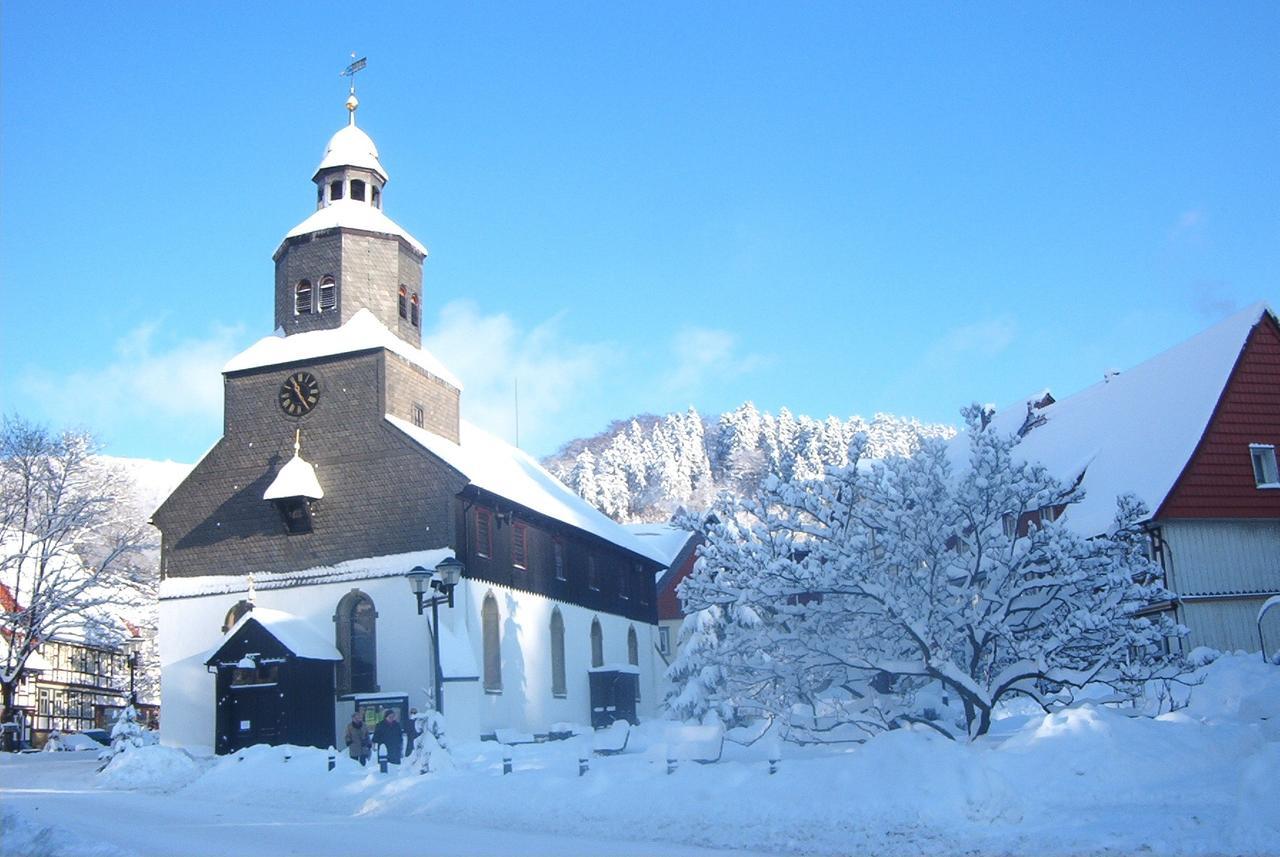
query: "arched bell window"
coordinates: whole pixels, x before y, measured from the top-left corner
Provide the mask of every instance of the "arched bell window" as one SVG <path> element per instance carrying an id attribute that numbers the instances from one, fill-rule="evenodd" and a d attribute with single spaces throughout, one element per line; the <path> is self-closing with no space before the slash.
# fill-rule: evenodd
<path id="1" fill-rule="evenodd" d="M 358 179 L 352 179 L 350 182 L 350 198 L 354 200 L 364 201 L 365 197 L 365 181 Z"/>
<path id="2" fill-rule="evenodd" d="M 593 619 L 590 632 L 591 650 L 591 663 L 592 667 L 600 667 L 604 664 L 602 628 L 597 618 Z"/>
<path id="3" fill-rule="evenodd" d="M 417 293 L 414 293 L 411 298 L 411 311 L 410 320 L 412 325 L 416 327 L 420 325 L 420 312 L 419 297 Z"/>
<path id="4" fill-rule="evenodd" d="M 318 308 L 321 313 L 336 310 L 336 284 L 333 276 L 325 276 L 320 280 L 318 294 Z"/>
<path id="5" fill-rule="evenodd" d="M 399 287 L 398 298 L 398 311 L 400 318 L 408 318 L 407 301 L 407 290 L 403 285 Z"/>
<path id="6" fill-rule="evenodd" d="M 567 695 L 565 660 L 564 624 L 561 612 L 558 607 L 553 609 L 550 624 L 552 676 L 552 692 L 554 697 L 563 697 Z"/>
<path id="7" fill-rule="evenodd" d="M 335 616 L 337 647 L 344 658 L 338 668 L 338 692 L 343 693 L 364 693 L 377 691 L 377 652 L 376 629 L 377 613 L 369 596 L 358 590 L 353 590 L 340 600 Z"/>
<path id="8" fill-rule="evenodd" d="M 499 610 L 495 597 L 490 593 L 485 596 L 482 608 L 483 657 L 484 667 L 484 688 L 486 692 L 500 693 L 502 689 L 499 618 Z"/>
<path id="9" fill-rule="evenodd" d="M 312 300 L 313 294 L 312 283 L 307 279 L 303 279 L 298 282 L 295 288 L 295 315 L 311 314 L 312 310 Z"/>

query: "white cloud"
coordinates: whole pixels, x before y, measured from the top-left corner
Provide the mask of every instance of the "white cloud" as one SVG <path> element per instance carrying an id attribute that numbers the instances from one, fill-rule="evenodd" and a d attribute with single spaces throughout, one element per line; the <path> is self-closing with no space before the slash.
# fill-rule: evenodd
<path id="1" fill-rule="evenodd" d="M 677 332 L 671 344 L 671 365 L 660 382 L 664 392 L 670 395 L 690 396 L 700 391 L 710 382 L 715 382 L 740 375 L 761 365 L 766 361 L 759 355 L 737 353 L 737 336 L 725 330 L 693 326 L 688 326 Z"/>
<path id="2" fill-rule="evenodd" d="M 27 394 L 40 401 L 42 412 L 58 423 L 90 426 L 97 432 L 117 435 L 144 424 L 153 430 L 169 422 L 175 430 L 187 429 L 193 423 L 207 422 L 215 431 L 220 423 L 223 394 L 221 367 L 241 345 L 241 327 L 215 327 L 206 337 L 160 342 L 158 322 L 149 322 L 135 328 L 116 341 L 111 358 L 102 366 L 56 375 L 46 370 L 28 370 L 18 383 Z"/>
<path id="3" fill-rule="evenodd" d="M 606 343 L 577 343 L 567 340 L 560 326 L 560 314 L 523 331 L 508 314 L 483 314 L 474 302 L 460 299 L 442 307 L 435 328 L 424 336 L 424 346 L 449 366 L 465 385 L 462 400 L 464 418 L 513 441 L 516 434 L 515 388 L 518 381 L 520 441 L 527 448 L 535 448 L 549 440 L 561 441 L 558 430 L 553 437 L 543 437 L 556 425 L 555 417 L 567 408 L 579 406 L 588 386 L 598 378 L 615 356 L 613 348 Z"/>

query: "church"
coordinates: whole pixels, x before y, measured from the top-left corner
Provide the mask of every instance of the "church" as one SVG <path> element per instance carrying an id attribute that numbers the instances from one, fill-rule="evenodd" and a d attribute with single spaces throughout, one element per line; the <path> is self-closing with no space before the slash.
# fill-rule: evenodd
<path id="1" fill-rule="evenodd" d="M 225 365 L 223 435 L 152 516 L 161 534 L 160 633 L 164 743 L 232 751 L 255 743 L 338 745 L 342 726 L 358 711 L 371 723 L 386 709 L 442 709 L 450 734 L 464 740 L 510 732 L 536 735 L 653 716 L 662 664 L 658 651 L 655 578 L 664 568 L 661 554 L 579 498 L 525 453 L 461 419 L 463 384 L 442 361 L 421 347 L 426 247 L 384 213 L 389 175 L 371 138 L 359 127 L 353 86 L 346 125 L 331 137 L 313 174 L 315 211 L 285 235 L 274 255 L 274 331 Z"/>

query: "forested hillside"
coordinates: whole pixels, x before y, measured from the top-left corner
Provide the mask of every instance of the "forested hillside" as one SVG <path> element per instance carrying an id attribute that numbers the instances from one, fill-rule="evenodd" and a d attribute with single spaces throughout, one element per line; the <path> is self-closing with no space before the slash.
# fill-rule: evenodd
<path id="1" fill-rule="evenodd" d="M 953 436 L 954 427 L 877 413 L 870 422 L 858 416 L 842 419 L 833 416 L 820 420 L 781 409 L 777 415 L 759 411 L 749 402 L 716 417 L 704 417 L 694 409 L 664 416 L 644 415 L 616 422 L 594 437 L 571 441 L 543 462 L 553 473 L 584 498 L 621 523 L 666 520 L 676 508 L 703 509 L 720 490 L 743 495 L 756 489 L 764 475 L 818 477 L 827 465 L 847 465 L 849 443 L 859 434 L 866 434 L 868 458 L 912 453 L 922 438 Z"/>

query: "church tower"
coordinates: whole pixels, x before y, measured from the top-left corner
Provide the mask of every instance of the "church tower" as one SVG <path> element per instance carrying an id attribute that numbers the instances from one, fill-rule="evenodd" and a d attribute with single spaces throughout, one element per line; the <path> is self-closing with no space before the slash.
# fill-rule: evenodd
<path id="1" fill-rule="evenodd" d="M 359 103 L 353 91 L 347 101 L 348 123 L 331 137 L 312 179 L 316 186 L 316 211 L 288 232 L 275 254 L 275 327 L 287 335 L 340 327 L 362 309 L 368 309 L 378 321 L 410 345 L 421 346 L 422 266 L 428 250 L 383 212 L 384 190 L 389 178 L 372 139 L 355 122 Z"/>

